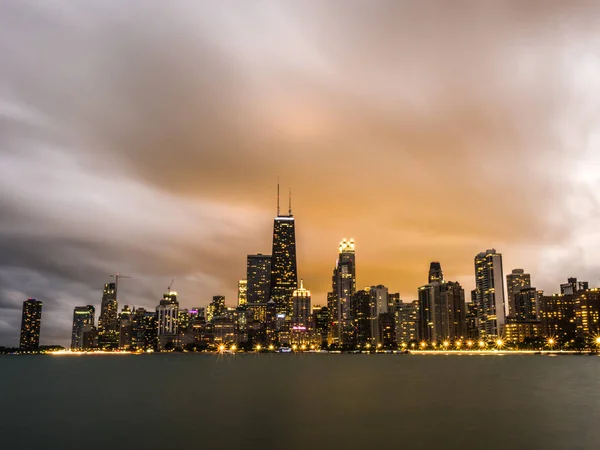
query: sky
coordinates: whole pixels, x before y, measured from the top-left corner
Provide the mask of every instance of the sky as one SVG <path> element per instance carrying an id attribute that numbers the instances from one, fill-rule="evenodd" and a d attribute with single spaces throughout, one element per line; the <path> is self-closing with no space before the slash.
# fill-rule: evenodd
<path id="1" fill-rule="evenodd" d="M 518 267 L 530 272 L 535 286 L 551 294 L 571 275 L 598 287 L 600 280 L 600 4 L 580 1 L 301 1 L 155 2 L 124 0 L 17 2 L 0 0 L 0 345 L 17 345 L 22 302 L 30 296 L 43 301 L 42 342 L 69 345 L 73 306 L 100 303 L 102 287 L 116 271 L 133 277 L 120 282 L 119 303 L 154 309 L 172 278 L 182 307 L 206 306 L 213 295 L 224 294 L 230 306 L 236 304 L 237 280 L 245 277 L 246 254 L 270 253 L 278 176 L 284 192 L 291 186 L 297 230 L 298 271 L 315 304 L 325 304 L 340 239 L 355 238 L 358 287 L 383 284 L 409 302 L 416 298 L 417 287 L 426 283 L 429 261 L 441 261 L 446 279 L 462 282 L 468 296 L 474 285 L 473 256 L 491 247 L 503 254 L 505 274 Z"/>

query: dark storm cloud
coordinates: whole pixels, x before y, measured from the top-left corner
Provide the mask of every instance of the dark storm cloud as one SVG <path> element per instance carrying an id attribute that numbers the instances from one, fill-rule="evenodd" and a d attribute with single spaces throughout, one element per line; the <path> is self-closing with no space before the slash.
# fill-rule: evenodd
<path id="1" fill-rule="evenodd" d="M 425 274 L 429 260 L 441 260 L 447 275 L 470 286 L 473 254 L 492 246 L 505 254 L 505 267 L 526 266 L 542 288 L 553 289 L 564 276 L 591 277 L 599 266 L 590 256 L 600 244 L 594 229 L 598 222 L 598 135 L 596 122 L 600 93 L 599 34 L 596 4 L 584 2 L 286 2 L 82 2 L 6 3 L 0 6 L 0 184 L 3 193 L 0 203 L 0 305 L 9 309 L 30 295 L 44 296 L 52 338 L 68 324 L 73 305 L 99 302 L 99 290 L 110 272 L 119 271 L 134 275 L 122 301 L 152 307 L 166 284 L 176 275 L 183 305 L 206 304 L 210 295 L 225 292 L 232 304 L 236 280 L 243 276 L 246 253 L 268 252 L 275 177 L 294 187 L 294 207 L 298 220 L 299 268 L 318 303 L 323 302 L 338 241 L 344 236 L 357 239 L 360 284 L 386 283 L 410 300 Z M 1 313 L 0 341 L 15 340 L 19 320 Z"/>

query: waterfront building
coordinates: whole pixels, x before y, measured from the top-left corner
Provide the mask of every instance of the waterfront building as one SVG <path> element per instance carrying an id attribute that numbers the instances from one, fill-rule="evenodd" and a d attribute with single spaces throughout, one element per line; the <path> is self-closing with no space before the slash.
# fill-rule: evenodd
<path id="1" fill-rule="evenodd" d="M 119 315 L 119 350 L 130 350 L 132 345 L 132 328 L 134 312 L 130 309 L 128 305 L 124 305 Z"/>
<path id="2" fill-rule="evenodd" d="M 600 336 L 600 289 L 590 289 L 583 291 L 579 291 L 575 296 L 574 307 L 576 331 L 576 336 L 583 339 L 591 339 Z"/>
<path id="3" fill-rule="evenodd" d="M 371 290 L 357 290 L 350 298 L 350 309 L 349 313 L 352 318 L 350 327 L 346 327 L 346 331 L 344 343 L 363 346 L 367 344 L 375 345 L 378 335 L 377 321 L 376 319 L 377 315 L 376 296 L 372 294 Z"/>
<path id="4" fill-rule="evenodd" d="M 395 315 L 395 314 L 400 307 L 401 307 L 402 303 L 400 296 L 400 293 L 389 293 L 387 294 L 388 302 L 387 311 Z"/>
<path id="5" fill-rule="evenodd" d="M 462 339 L 467 335 L 466 314 L 466 308 L 464 294 L 464 290 L 458 282 L 446 282 L 443 278 L 441 266 L 437 261 L 430 268 L 429 278 L 435 280 L 419 288 L 418 292 L 419 298 L 419 335 L 421 339 L 431 342 L 446 340 Z"/>
<path id="6" fill-rule="evenodd" d="M 318 305 L 312 308 L 312 318 L 315 332 L 317 336 L 318 341 L 320 344 L 327 343 L 330 331 L 331 323 L 332 319 L 330 309 L 326 306 L 320 306 Z"/>
<path id="7" fill-rule="evenodd" d="M 371 337 L 377 345 L 382 343 L 382 337 L 380 332 L 381 328 L 379 321 L 380 317 L 388 313 L 388 288 L 382 285 L 378 285 L 369 287 L 369 291 L 371 298 L 370 303 L 374 309 L 372 311 L 370 319 L 371 329 Z"/>
<path id="8" fill-rule="evenodd" d="M 352 326 L 352 317 L 350 311 L 350 301 L 352 296 L 356 291 L 356 270 L 355 245 L 353 239 L 348 240 L 344 239 L 340 242 L 338 257 L 333 271 L 332 282 L 332 291 L 328 295 L 328 305 L 333 318 L 332 331 L 332 341 L 336 343 L 343 343 L 343 335 L 345 330 Z"/>
<path id="9" fill-rule="evenodd" d="M 20 336 L 20 349 L 27 351 L 37 351 L 39 347 L 42 310 L 42 302 L 32 298 L 27 299 L 29 300 L 24 301 L 22 311 L 22 318 Z"/>
<path id="10" fill-rule="evenodd" d="M 539 320 L 539 298 L 543 294 L 534 287 L 527 287 L 513 292 L 512 303 L 513 301 L 512 308 L 513 313 L 510 317 L 517 321 L 535 321 Z"/>
<path id="11" fill-rule="evenodd" d="M 247 279 L 243 279 L 238 281 L 238 306 L 242 306 L 246 304 L 247 302 Z"/>
<path id="12" fill-rule="evenodd" d="M 527 289 L 531 287 L 531 279 L 530 274 L 525 273 L 524 269 L 513 269 L 511 273 L 506 276 L 507 284 L 507 290 L 508 316 L 511 317 L 517 318 L 515 299 L 516 294 L 522 290 Z"/>
<path id="13" fill-rule="evenodd" d="M 484 252 L 479 253 L 474 259 L 476 288 L 474 292 L 474 298 L 477 306 L 479 334 L 481 338 L 493 338 L 501 336 L 505 322 L 505 306 L 504 281 L 502 263 L 502 255 L 494 249 L 489 249 Z"/>
<path id="14" fill-rule="evenodd" d="M 157 313 L 152 311 L 148 311 L 143 308 L 137 308 L 133 314 L 131 332 L 131 350 L 138 351 L 158 350 L 158 326 Z"/>
<path id="15" fill-rule="evenodd" d="M 270 291 L 270 297 L 276 304 L 278 313 L 282 313 L 287 315 L 291 315 L 292 307 L 292 297 L 293 291 L 297 289 L 298 285 L 296 254 L 295 225 L 295 220 L 292 214 L 291 201 L 291 192 L 290 196 L 288 214 L 283 216 L 280 212 L 279 203 L 279 185 L 278 187 L 277 210 L 277 215 L 274 220 L 272 248 L 271 276 Z"/>
<path id="16" fill-rule="evenodd" d="M 98 346 L 102 349 L 106 350 L 111 349 L 115 349 L 118 347 L 119 339 L 118 305 L 117 300 L 117 288 L 115 283 L 108 283 L 104 285 L 100 314 L 98 322 Z"/>
<path id="17" fill-rule="evenodd" d="M 419 339 L 418 328 L 419 300 L 408 303 L 401 303 L 395 312 L 396 326 L 396 339 L 398 344 L 407 344 L 412 341 L 416 341 Z"/>
<path id="18" fill-rule="evenodd" d="M 173 291 L 169 291 L 164 294 L 162 299 L 156 309 L 158 345 L 160 351 L 170 347 L 177 345 L 177 325 L 179 306 L 177 298 L 177 292 Z"/>
<path id="19" fill-rule="evenodd" d="M 259 253 L 259 254 L 247 256 L 247 266 L 246 295 L 248 304 L 255 304 L 259 303 L 266 304 L 269 300 L 271 280 L 271 265 L 272 259 L 271 255 L 264 255 Z"/>
<path id="20" fill-rule="evenodd" d="M 95 308 L 91 305 L 87 305 L 85 306 L 78 306 L 74 308 L 73 317 L 71 343 L 71 350 L 75 351 L 84 350 L 84 333 L 92 331 L 94 329 L 95 319 Z"/>
<path id="21" fill-rule="evenodd" d="M 478 328 L 477 309 L 476 304 L 473 300 L 465 304 L 466 314 L 466 327 L 465 338 L 472 340 L 476 340 L 479 335 Z M 472 290 L 472 295 L 474 292 Z"/>
<path id="22" fill-rule="evenodd" d="M 541 335 L 545 337 L 551 337 L 563 342 L 567 342 L 575 338 L 575 332 L 576 328 L 575 321 L 575 296 L 572 294 L 555 294 L 550 296 L 541 295 L 539 304 L 541 327 Z"/>
<path id="23" fill-rule="evenodd" d="M 521 343 L 527 339 L 533 339 L 542 336 L 542 331 L 541 322 L 536 320 L 514 320 L 510 319 L 505 325 L 503 339 L 506 343 L 516 344 Z"/>
<path id="24" fill-rule="evenodd" d="M 377 320 L 378 324 L 378 335 L 377 346 L 381 345 L 385 349 L 390 349 L 396 347 L 396 341 L 395 318 L 394 314 L 390 313 L 383 313 L 378 316 Z"/>

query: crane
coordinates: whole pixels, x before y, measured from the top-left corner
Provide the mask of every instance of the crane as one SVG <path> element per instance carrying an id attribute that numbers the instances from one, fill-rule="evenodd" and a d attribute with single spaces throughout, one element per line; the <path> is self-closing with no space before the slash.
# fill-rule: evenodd
<path id="1" fill-rule="evenodd" d="M 174 282 L 174 277 L 171 282 L 167 288 L 167 292 L 171 292 L 171 288 Z"/>
<path id="2" fill-rule="evenodd" d="M 121 273 L 117 273 L 115 274 L 111 274 L 110 276 L 111 278 L 115 278 L 115 300 L 117 299 L 118 293 L 118 283 L 120 278 L 132 278 L 132 277 L 124 275 L 119 274 Z"/>

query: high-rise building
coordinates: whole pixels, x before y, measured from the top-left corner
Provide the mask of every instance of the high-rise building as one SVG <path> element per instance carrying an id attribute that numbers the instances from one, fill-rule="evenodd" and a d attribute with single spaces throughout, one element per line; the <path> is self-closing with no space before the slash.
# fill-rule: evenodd
<path id="1" fill-rule="evenodd" d="M 215 318 L 219 317 L 224 316 L 227 310 L 225 303 L 225 297 L 220 295 L 216 295 L 218 296 L 213 296 L 212 301 L 208 306 L 206 310 L 206 318 L 208 322 L 213 322 Z"/>
<path id="2" fill-rule="evenodd" d="M 102 349 L 115 349 L 118 347 L 119 335 L 118 309 L 117 298 L 117 289 L 115 283 L 107 283 L 104 287 L 101 305 L 100 316 L 98 322 L 98 346 Z"/>
<path id="3" fill-rule="evenodd" d="M 267 303 L 269 299 L 271 280 L 271 267 L 272 259 L 271 255 L 264 255 L 259 253 L 259 254 L 247 256 L 247 278 L 246 282 L 247 294 L 247 300 L 248 304 Z"/>
<path id="4" fill-rule="evenodd" d="M 350 298 L 349 303 L 350 309 L 349 314 L 352 319 L 351 332 L 347 331 L 349 327 L 344 330 L 345 334 L 344 344 L 353 344 L 362 346 L 368 344 L 375 345 L 378 334 L 376 315 L 376 296 L 372 295 L 370 289 L 356 291 Z"/>
<path id="5" fill-rule="evenodd" d="M 585 339 L 595 338 L 600 336 L 600 289 L 589 289 L 584 291 L 579 291 L 575 296 L 574 309 L 575 317 L 576 333 L 577 337 Z"/>
<path id="6" fill-rule="evenodd" d="M 84 349 L 84 333 L 90 331 L 94 328 L 95 318 L 95 308 L 91 304 L 86 306 L 78 306 L 74 308 L 72 330 L 71 350 L 77 351 Z"/>
<path id="7" fill-rule="evenodd" d="M 292 214 L 291 203 L 291 192 L 290 196 L 288 215 L 281 215 L 279 205 L 279 185 L 278 187 L 277 210 L 277 215 L 274 220 L 271 271 L 270 299 L 274 300 L 276 304 L 278 313 L 284 313 L 290 316 L 292 309 L 292 297 L 293 291 L 297 289 L 298 285 L 296 254 L 295 225 L 295 220 Z"/>
<path id="8" fill-rule="evenodd" d="M 143 308 L 138 308 L 133 316 L 132 322 L 131 345 L 131 350 L 138 351 L 158 350 L 158 327 L 157 314 L 152 311 L 147 311 Z"/>
<path id="9" fill-rule="evenodd" d="M 589 283 L 585 281 L 580 282 L 576 279 L 578 278 L 570 277 L 566 283 L 560 285 L 561 294 L 566 295 L 576 294 L 577 292 L 587 290 L 589 289 Z"/>
<path id="10" fill-rule="evenodd" d="M 332 282 L 332 291 L 328 296 L 328 305 L 333 317 L 332 335 L 334 342 L 341 343 L 345 328 L 351 327 L 352 317 L 350 313 L 350 300 L 352 296 L 356 291 L 355 250 L 354 240 L 350 238 L 350 242 L 344 239 L 340 242 L 338 257 L 333 271 Z"/>
<path id="11" fill-rule="evenodd" d="M 476 304 L 473 300 L 465 304 L 466 314 L 466 332 L 465 337 L 470 340 L 474 340 L 478 338 L 479 334 L 478 327 L 478 317 Z M 472 297 L 475 291 L 472 291 Z"/>
<path id="12" fill-rule="evenodd" d="M 132 346 L 133 323 L 133 319 L 135 311 L 131 310 L 128 305 L 124 305 L 119 315 L 119 350 L 130 350 Z"/>
<path id="13" fill-rule="evenodd" d="M 38 350 L 39 346 L 41 322 L 42 308 L 42 302 L 32 298 L 31 298 L 23 302 L 21 330 L 20 335 L 20 349 L 28 351 L 34 351 Z"/>
<path id="14" fill-rule="evenodd" d="M 429 273 L 429 279 L 435 280 L 419 288 L 419 337 L 425 341 L 436 342 L 449 339 L 451 340 L 464 338 L 467 334 L 466 315 L 466 308 L 464 294 L 464 290 L 458 282 L 444 282 L 440 263 L 432 263 Z"/>
<path id="15" fill-rule="evenodd" d="M 576 325 L 575 320 L 575 295 L 571 294 L 556 294 L 549 296 L 541 296 L 539 306 L 541 325 L 541 332 L 543 336 L 554 338 L 562 342 L 567 342 L 575 338 Z"/>
<path id="16" fill-rule="evenodd" d="M 539 321 L 539 300 L 541 293 L 534 287 L 529 287 L 527 288 L 522 288 L 518 291 L 513 293 L 513 315 L 510 317 L 517 321 Z"/>
<path id="17" fill-rule="evenodd" d="M 530 274 L 525 273 L 524 269 L 513 269 L 511 273 L 506 276 L 507 284 L 507 292 L 508 314 L 509 317 L 516 317 L 515 300 L 515 295 L 523 289 L 527 289 L 531 287 L 531 279 Z"/>
<path id="18" fill-rule="evenodd" d="M 247 302 L 247 281 L 248 280 L 244 279 L 238 281 L 238 306 L 242 306 L 246 304 Z"/>
<path id="19" fill-rule="evenodd" d="M 418 322 L 419 304 L 418 299 L 410 303 L 401 303 L 396 311 L 396 339 L 398 344 L 407 344 L 412 341 L 416 341 L 419 339 L 418 330 Z"/>
<path id="20" fill-rule="evenodd" d="M 369 287 L 369 291 L 371 298 L 371 303 L 374 307 L 371 323 L 372 329 L 371 334 L 376 344 L 380 344 L 384 341 L 381 332 L 380 319 L 383 315 L 388 314 L 388 288 L 382 285 L 378 285 Z"/>
<path id="21" fill-rule="evenodd" d="M 485 338 L 492 338 L 500 336 L 505 322 L 505 306 L 504 283 L 502 264 L 502 255 L 494 249 L 489 249 L 484 252 L 479 253 L 474 260 L 476 283 L 475 293 L 473 295 L 475 299 L 478 315 L 478 324 L 480 337 Z"/>
<path id="22" fill-rule="evenodd" d="M 178 312 L 179 310 L 179 304 L 177 298 L 177 292 L 173 291 L 169 291 L 164 294 L 162 299 L 156 309 L 158 345 L 159 349 L 162 350 L 166 348 L 169 344 L 174 346 L 176 344 Z"/>
<path id="23" fill-rule="evenodd" d="M 320 339 L 321 343 L 327 343 L 330 331 L 331 323 L 331 314 L 330 310 L 327 306 L 323 307 L 319 306 L 315 306 L 312 311 L 313 320 L 315 333 L 317 334 Z"/>
<path id="24" fill-rule="evenodd" d="M 395 347 L 396 343 L 395 316 L 390 313 L 383 313 L 378 316 L 378 340 L 377 345 L 380 345 L 384 348 L 389 349 Z"/>
<path id="25" fill-rule="evenodd" d="M 293 297 L 293 303 L 292 324 L 294 330 L 307 331 L 310 323 L 311 305 L 311 292 L 303 287 L 303 280 L 301 280 L 299 288 L 293 292 L 292 299 Z"/>
<path id="26" fill-rule="evenodd" d="M 430 265 L 428 280 L 428 283 L 437 282 L 443 282 L 444 279 L 442 270 L 441 265 L 439 262 L 431 262 Z"/>
<path id="27" fill-rule="evenodd" d="M 387 297 L 388 299 L 388 305 L 387 309 L 389 313 L 395 314 L 400 307 L 402 306 L 402 302 L 400 298 L 400 293 L 388 293 Z"/>

